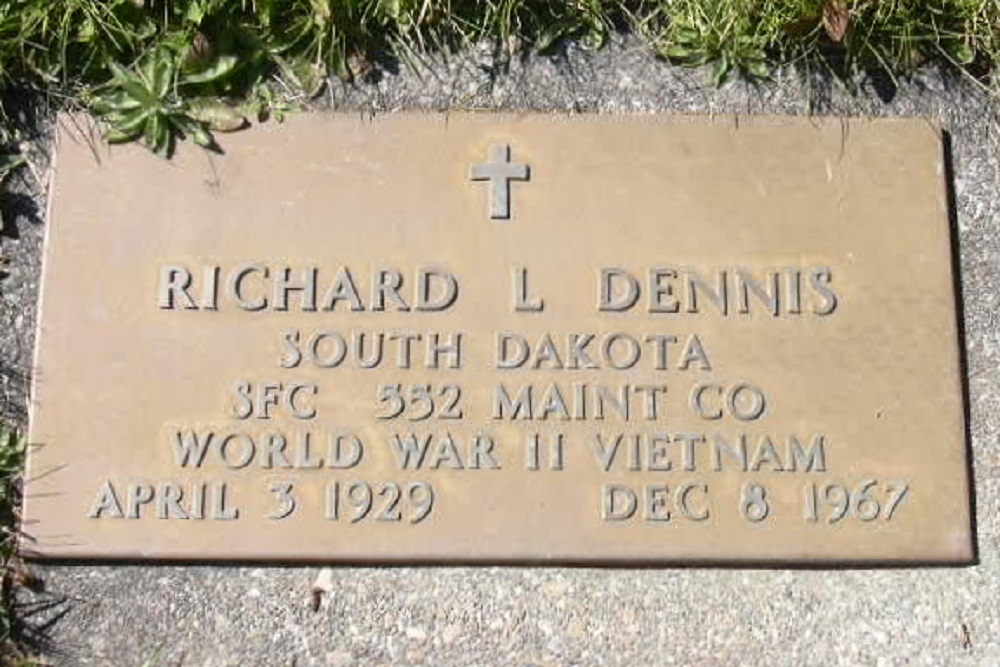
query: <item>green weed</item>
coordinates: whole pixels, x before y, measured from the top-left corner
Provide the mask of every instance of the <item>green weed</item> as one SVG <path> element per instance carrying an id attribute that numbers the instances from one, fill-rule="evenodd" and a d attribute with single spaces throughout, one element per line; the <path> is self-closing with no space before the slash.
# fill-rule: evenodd
<path id="1" fill-rule="evenodd" d="M 206 100 L 192 100 L 193 92 L 225 79 L 236 67 L 236 59 L 232 56 L 217 57 L 208 63 L 197 63 L 189 68 L 180 57 L 167 47 L 160 47 L 130 70 L 112 62 L 109 66 L 114 76 L 109 83 L 95 91 L 90 108 L 108 123 L 106 138 L 110 143 L 124 143 L 141 137 L 150 150 L 168 157 L 172 154 L 177 137 L 189 137 L 201 147 L 212 148 L 215 143 L 210 128 L 213 124 L 220 129 L 236 129 L 232 116 L 223 117 L 226 106 Z M 238 125 L 244 122 L 240 115 Z M 229 120 L 230 125 L 222 127 Z"/>
<path id="2" fill-rule="evenodd" d="M 755 3 L 747 1 L 719 0 L 665 0 L 658 6 L 660 31 L 653 39 L 660 53 L 676 63 L 688 66 L 714 65 L 714 81 L 721 84 L 734 69 L 753 77 L 765 77 L 767 73 L 768 50 L 774 42 L 772 26 L 773 18 L 755 13 Z"/>
<path id="3" fill-rule="evenodd" d="M 5 0 L 0 6 L 0 76 L 7 81 L 26 81 L 64 88 L 75 88 L 83 83 L 101 78 L 109 63 L 131 61 L 156 33 L 155 21 L 133 0 Z"/>
<path id="4" fill-rule="evenodd" d="M 686 66 L 712 65 L 717 84 L 737 72 L 749 77 L 766 77 L 775 67 L 791 64 L 820 65 L 847 79 L 865 70 L 881 70 L 895 77 L 932 61 L 958 68 L 987 86 L 1000 60 L 1000 0 L 258 0 L 7 0 L 0 5 L 0 82 L 33 86 L 74 100 L 87 99 L 111 124 L 110 139 L 142 139 L 153 149 L 168 153 L 178 137 L 208 143 L 208 124 L 193 111 L 206 103 L 192 100 L 215 96 L 248 99 L 267 116 L 267 81 L 278 76 L 304 98 L 316 94 L 327 74 L 348 78 L 364 76 L 385 57 L 410 60 L 424 51 L 457 49 L 487 38 L 506 46 L 524 44 L 543 51 L 570 37 L 596 48 L 605 43 L 613 27 L 629 23 L 665 58 Z M 189 85 L 178 73 L 198 61 L 231 63 L 230 69 L 210 86 Z"/>
<path id="5" fill-rule="evenodd" d="M 180 137 L 207 143 L 210 123 L 197 117 L 206 97 L 244 100 L 267 116 L 269 103 L 277 101 L 268 82 L 280 79 L 295 99 L 317 95 L 326 77 L 362 78 L 387 59 L 412 62 L 428 51 L 450 51 L 489 39 L 505 50 L 526 47 L 544 52 L 568 37 L 598 49 L 616 28 L 630 26 L 666 59 L 684 66 L 711 66 L 717 84 L 735 74 L 762 79 L 781 66 L 822 67 L 848 81 L 863 72 L 877 70 L 898 78 L 928 63 L 939 63 L 965 73 L 990 90 L 1000 91 L 994 76 L 1000 61 L 1000 0 L 1 0 L 0 5 L 0 84 L 38 89 L 72 104 L 89 103 L 110 122 L 112 139 L 143 139 L 152 149 L 167 153 Z M 187 71 L 222 62 L 230 64 L 225 76 L 195 85 L 181 76 Z"/>
<path id="6" fill-rule="evenodd" d="M 26 446 L 25 438 L 14 429 L 0 423 L 0 569 L 0 587 L 0 658 L 11 661 L 18 656 L 18 652 L 12 641 L 12 630 L 14 625 L 12 589 L 16 574 L 23 568 L 17 560 L 16 549 L 19 523 L 18 510 L 20 503 L 20 485 L 22 476 Z"/>

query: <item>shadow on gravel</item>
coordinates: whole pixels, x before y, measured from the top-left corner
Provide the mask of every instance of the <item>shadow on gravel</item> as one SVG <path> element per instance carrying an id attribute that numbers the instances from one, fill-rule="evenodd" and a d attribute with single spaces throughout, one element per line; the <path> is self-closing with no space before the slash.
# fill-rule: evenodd
<path id="1" fill-rule="evenodd" d="M 30 389 L 30 375 L 22 369 L 14 366 L 4 359 L 0 359 L 0 421 L 16 425 L 21 428 L 27 427 L 27 399 Z"/>
<path id="2" fill-rule="evenodd" d="M 977 520 L 977 498 L 976 493 L 972 432 L 971 395 L 969 383 L 969 375 L 967 317 L 965 310 L 965 298 L 961 267 L 961 252 L 958 217 L 958 208 L 955 190 L 955 173 L 953 139 L 950 131 L 944 130 L 942 134 L 943 161 L 945 171 L 947 206 L 948 212 L 955 296 L 957 329 L 959 334 L 957 344 L 958 349 L 963 409 L 968 489 L 970 507 L 972 550 L 974 563 L 979 565 L 980 559 L 979 538 Z"/>
<path id="3" fill-rule="evenodd" d="M 4 111 L 6 125 L 24 138 L 29 140 L 36 139 L 49 133 L 45 129 L 51 125 L 52 117 L 52 109 L 47 99 L 41 94 L 31 89 L 9 86 L 0 90 L 0 107 Z"/>
<path id="4" fill-rule="evenodd" d="M 28 601 L 17 601 L 11 606 L 12 616 L 11 639 L 26 655 L 33 656 L 43 655 L 50 658 L 60 656 L 63 652 L 52 638 L 51 629 L 71 611 L 70 599 L 64 596 L 42 593 L 41 599 Z"/>
<path id="5" fill-rule="evenodd" d="M 0 137 L 0 151 L 22 155 L 26 160 L 26 164 L 16 169 L 5 181 L 0 198 L 0 237 L 20 239 L 20 225 L 26 222 L 38 225 L 43 224 L 46 181 L 46 171 L 51 161 L 52 142 L 54 125 L 54 111 L 49 101 L 35 91 L 16 88 L 0 89 L 0 117 L 6 130 Z"/>
<path id="6" fill-rule="evenodd" d="M 20 238 L 19 225 L 21 219 L 33 224 L 41 225 L 43 221 L 42 213 L 35 195 L 14 190 L 5 192 L 0 200 L 0 218 L 6 222 L 0 230 L 0 235 L 16 240 Z M 0 271 L 0 281 L 5 276 Z"/>

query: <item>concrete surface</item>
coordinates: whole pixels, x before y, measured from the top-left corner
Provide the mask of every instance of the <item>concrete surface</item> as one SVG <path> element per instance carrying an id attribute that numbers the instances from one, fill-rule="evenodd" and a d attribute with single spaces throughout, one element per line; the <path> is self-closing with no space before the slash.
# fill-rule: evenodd
<path id="1" fill-rule="evenodd" d="M 855 665 L 1000 665 L 1000 389 L 1000 260 L 997 125 L 990 103 L 974 86 L 929 72 L 903 84 L 891 97 L 885 83 L 864 82 L 857 99 L 821 82 L 811 86 L 789 74 L 768 85 L 731 84 L 715 91 L 703 73 L 671 69 L 631 40 L 618 40 L 596 55 L 572 46 L 556 56 L 499 62 L 487 48 L 458 59 L 429 61 L 422 73 L 403 72 L 357 86 L 334 84 L 326 100 L 334 107 L 381 111 L 403 108 L 520 108 L 615 112 L 663 110 L 694 113 L 897 114 L 939 116 L 951 137 L 966 339 L 980 565 L 970 567 L 857 570 L 461 568 L 335 568 L 330 592 L 313 612 L 311 588 L 319 568 L 132 565 L 38 565 L 46 590 L 20 593 L 26 635 L 57 665 L 568 665 Z M 1 414 L 22 421 L 24 382 L 30 359 L 42 223 L 19 214 L 1 239 L 8 277 L 0 286 Z"/>

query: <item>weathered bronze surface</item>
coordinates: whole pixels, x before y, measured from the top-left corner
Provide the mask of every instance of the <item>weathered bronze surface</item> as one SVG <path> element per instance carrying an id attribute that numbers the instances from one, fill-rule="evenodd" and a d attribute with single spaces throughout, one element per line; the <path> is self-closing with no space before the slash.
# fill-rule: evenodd
<path id="1" fill-rule="evenodd" d="M 28 555 L 62 557 L 437 562 L 968 562 L 973 556 L 962 391 L 941 131 L 925 120 L 451 115 L 307 116 L 227 137 L 225 158 L 185 149 L 170 163 L 137 148 L 96 148 L 63 122 L 45 263 L 25 512 Z"/>

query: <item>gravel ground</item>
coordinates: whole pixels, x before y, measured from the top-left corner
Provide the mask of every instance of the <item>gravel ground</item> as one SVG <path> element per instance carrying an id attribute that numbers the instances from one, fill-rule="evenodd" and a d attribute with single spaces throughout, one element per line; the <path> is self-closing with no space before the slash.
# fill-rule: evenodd
<path id="1" fill-rule="evenodd" d="M 717 90 L 706 84 L 705 73 L 679 70 L 659 62 L 632 40 L 620 39 L 596 54 L 571 46 L 557 56 L 504 61 L 486 49 L 353 86 L 335 82 L 326 96 L 330 107 L 371 110 L 472 108 L 634 112 L 926 115 L 939 117 L 950 133 L 966 337 L 980 564 L 965 568 L 831 569 L 335 568 L 330 591 L 316 612 L 311 609 L 311 587 L 317 567 L 45 565 L 36 568 L 46 584 L 44 592 L 21 592 L 26 633 L 58 665 L 162 665 L 588 665 L 861 664 L 1000 665 L 1000 330 L 996 316 L 1000 290 L 1000 238 L 994 230 L 998 217 L 997 123 L 989 102 L 971 85 L 927 73 L 894 89 L 886 82 L 863 82 L 859 96 L 852 99 L 834 86 L 807 85 L 791 74 L 759 87 L 737 82 Z M 39 187 L 30 176 L 14 186 L 24 194 L 1 239 L 8 277 L 0 286 L 0 415 L 23 422 L 45 205 Z M 45 154 L 35 153 L 35 169 L 44 173 Z"/>

